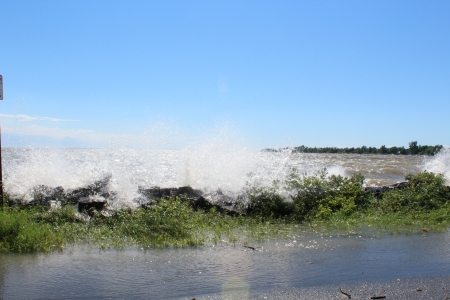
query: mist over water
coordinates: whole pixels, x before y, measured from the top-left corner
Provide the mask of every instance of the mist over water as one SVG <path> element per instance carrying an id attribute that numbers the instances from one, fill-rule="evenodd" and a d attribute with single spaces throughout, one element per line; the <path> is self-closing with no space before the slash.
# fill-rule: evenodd
<path id="1" fill-rule="evenodd" d="M 426 161 L 424 168 L 425 169 L 431 172 L 444 174 L 445 179 L 447 184 L 450 184 L 450 148 L 444 148 L 432 159 Z"/>
<path id="2" fill-rule="evenodd" d="M 359 171 L 366 177 L 365 185 L 379 185 L 393 183 L 404 180 L 406 174 L 419 172 L 425 169 L 434 172 L 444 173 L 448 181 L 450 174 L 450 149 L 445 149 L 435 157 L 391 155 L 375 155 L 305 154 L 285 152 L 265 152 L 255 151 L 232 142 L 228 139 L 213 139 L 209 142 L 188 146 L 180 150 L 155 150 L 122 148 L 100 149 L 3 148 L 4 177 L 5 189 L 8 194 L 21 197 L 25 200 L 32 200 L 33 186 L 44 185 L 52 187 L 63 186 L 66 190 L 85 186 L 110 174 L 111 178 L 109 189 L 117 193 L 117 203 L 129 205 L 138 195 L 138 186 L 147 187 L 158 186 L 163 188 L 189 185 L 207 192 L 219 189 L 228 194 L 235 195 L 249 185 L 270 186 L 275 179 L 282 183 L 294 168 L 311 174 L 322 168 L 327 168 L 329 174 L 339 174 L 347 177 Z"/>
<path id="3" fill-rule="evenodd" d="M 137 191 L 139 186 L 144 187 L 158 186 L 163 188 L 184 186 L 188 185 L 206 192 L 220 189 L 234 195 L 243 189 L 248 181 L 257 180 L 269 184 L 271 178 L 278 178 L 285 175 L 278 173 L 284 170 L 284 161 L 279 155 L 269 159 L 265 154 L 221 143 L 210 143 L 195 147 L 190 147 L 180 150 L 147 150 L 125 149 L 34 149 L 12 148 L 4 149 L 4 178 L 6 192 L 12 195 L 23 196 L 25 200 L 31 200 L 33 187 L 40 185 L 46 185 L 51 187 L 62 186 L 66 189 L 78 188 L 89 184 L 110 174 L 111 178 L 109 189 L 118 193 L 118 199 L 122 202 L 129 202 L 138 196 Z M 262 172 L 268 174 L 261 177 Z"/>

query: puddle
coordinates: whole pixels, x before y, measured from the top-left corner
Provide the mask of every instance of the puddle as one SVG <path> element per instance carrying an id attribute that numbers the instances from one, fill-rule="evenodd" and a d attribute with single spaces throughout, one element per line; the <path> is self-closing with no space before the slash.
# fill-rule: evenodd
<path id="1" fill-rule="evenodd" d="M 450 275 L 450 232 L 429 234 L 390 235 L 379 238 L 362 237 L 357 235 L 328 237 L 305 233 L 293 236 L 288 240 L 276 240 L 252 244 L 255 249 L 225 244 L 198 248 L 178 249 L 155 249 L 149 250 L 133 249 L 98 251 L 87 246 L 67 249 L 62 253 L 38 254 L 0 254 L 0 299 L 19 299 L 59 298 L 63 295 L 68 299 L 91 298 L 125 298 L 152 299 L 189 298 L 233 292 L 240 298 L 255 292 L 261 294 L 282 288 L 303 288 L 342 283 L 367 282 Z"/>

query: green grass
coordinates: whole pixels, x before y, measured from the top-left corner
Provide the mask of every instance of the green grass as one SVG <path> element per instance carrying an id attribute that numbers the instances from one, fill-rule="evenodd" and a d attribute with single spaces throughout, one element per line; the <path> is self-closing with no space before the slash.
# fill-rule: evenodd
<path id="1" fill-rule="evenodd" d="M 26 211 L 16 208 L 12 209 L 6 208 L 0 209 L 0 251 L 13 252 L 22 252 L 49 251 L 55 249 L 61 249 L 64 243 L 64 239 L 61 235 L 53 231 L 51 224 L 42 223 L 40 224 L 32 220 L 35 213 L 32 211 Z"/>
<path id="2" fill-rule="evenodd" d="M 151 209 L 121 210 L 116 211 L 108 218 L 99 214 L 87 221 L 76 216 L 74 207 L 67 206 L 57 211 L 47 211 L 42 208 L 0 208 L 0 252 L 43 252 L 61 250 L 68 246 L 78 244 L 88 244 L 101 249 L 131 247 L 148 248 L 187 247 L 216 244 L 246 245 L 256 241 L 285 238 L 301 229 L 321 233 L 350 233 L 391 234 L 419 232 L 425 227 L 430 231 L 446 231 L 450 223 L 450 209 L 448 205 L 431 211 L 401 211 L 385 213 L 374 209 L 356 212 L 350 215 L 335 214 L 327 219 L 316 218 L 303 221 L 299 221 L 291 216 L 283 218 L 270 218 L 258 216 L 230 216 L 221 214 L 215 211 L 195 211 L 190 206 L 178 199 L 166 199 Z"/>
<path id="3" fill-rule="evenodd" d="M 293 174 L 287 182 L 293 190 L 292 202 L 285 203 L 275 188 L 251 188 L 249 212 L 248 216 L 231 216 L 220 213 L 213 209 L 208 211 L 194 209 L 186 202 L 178 198 L 162 199 L 156 204 L 146 209 L 124 210 L 115 210 L 107 217 L 98 212 L 88 221 L 80 217 L 73 206 L 65 206 L 58 210 L 49 210 L 42 207 L 0 207 L 0 252 L 27 252 L 63 250 L 67 246 L 78 244 L 89 244 L 100 249 L 129 247 L 152 248 L 175 247 L 189 247 L 224 243 L 238 245 L 275 238 L 280 239 L 306 228 L 312 232 L 325 233 L 360 233 L 377 234 L 420 233 L 424 227 L 428 231 L 447 231 L 450 224 L 450 189 L 445 186 L 442 175 L 424 172 L 408 177 L 408 184 L 405 188 L 386 192 L 380 199 L 364 191 L 362 185 L 364 179 L 359 173 L 349 178 L 337 176 L 326 176 L 325 172 L 312 176 Z"/>
<path id="4" fill-rule="evenodd" d="M 442 232 L 447 230 L 450 226 L 450 207 L 447 205 L 438 209 L 427 211 L 426 210 L 418 211 L 405 210 L 386 213 L 376 209 L 369 209 L 360 212 L 356 212 L 349 216 L 343 216 L 336 214 L 328 219 L 317 219 L 308 221 L 307 224 L 315 231 L 321 233 L 336 233 L 345 234 L 350 233 L 372 235 L 395 234 L 401 234 L 424 233 L 423 229 L 429 232 Z"/>
<path id="5" fill-rule="evenodd" d="M 276 219 L 269 221 L 263 221 L 258 217 L 230 216 L 221 214 L 213 210 L 209 211 L 195 210 L 188 204 L 177 198 L 161 200 L 157 205 L 149 209 L 123 210 L 113 211 L 109 217 L 98 214 L 87 221 L 77 216 L 74 207 L 66 206 L 56 211 L 48 211 L 40 207 L 22 208 L 14 208 L 4 207 L 0 209 L 0 251 L 7 252 L 27 252 L 61 250 L 69 245 L 80 244 L 88 244 L 101 249 L 135 246 L 143 248 L 188 247 L 220 243 L 245 244 L 251 241 L 257 241 L 272 237 L 284 237 L 288 232 L 285 221 L 281 219 Z"/>

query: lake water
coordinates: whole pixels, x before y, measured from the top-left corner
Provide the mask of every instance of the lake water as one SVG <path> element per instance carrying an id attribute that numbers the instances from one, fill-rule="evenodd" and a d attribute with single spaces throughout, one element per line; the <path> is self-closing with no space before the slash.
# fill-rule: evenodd
<path id="1" fill-rule="evenodd" d="M 140 299 L 203 298 L 248 299 L 258 291 L 258 300 L 274 290 L 389 280 L 407 279 L 442 275 L 444 282 L 450 277 L 450 232 L 372 237 L 369 232 L 363 235 L 324 236 L 301 230 L 286 240 L 271 240 L 254 244 L 255 250 L 231 244 L 208 245 L 200 248 L 154 250 L 132 249 L 98 251 L 87 246 L 76 246 L 61 253 L 37 254 L 0 254 L 0 298 L 5 299 L 112 299 L 136 298 Z M 331 174 L 349 175 L 360 171 L 366 178 L 366 185 L 379 185 L 403 180 L 404 175 L 425 170 L 441 172 L 449 179 L 449 149 L 435 157 L 363 155 L 337 155 L 252 152 L 244 149 L 211 146 L 200 149 L 188 149 L 177 151 L 147 151 L 123 149 L 104 150 L 92 149 L 3 149 L 5 188 L 9 194 L 30 197 L 33 186 L 43 184 L 54 187 L 75 188 L 88 184 L 106 174 L 112 175 L 109 188 L 118 193 L 117 204 L 132 204 L 139 186 L 154 186 L 169 187 L 186 185 L 205 190 L 221 189 L 229 193 L 239 192 L 247 183 L 269 185 L 274 180 L 283 181 L 293 168 L 311 173 L 325 166 Z"/>

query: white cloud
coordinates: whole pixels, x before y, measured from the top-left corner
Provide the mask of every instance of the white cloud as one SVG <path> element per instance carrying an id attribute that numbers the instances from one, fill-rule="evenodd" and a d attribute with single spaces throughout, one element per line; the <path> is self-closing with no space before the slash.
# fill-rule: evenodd
<path id="1" fill-rule="evenodd" d="M 84 141 L 90 141 L 97 140 L 103 136 L 95 133 L 91 130 L 81 130 L 65 129 L 46 127 L 35 125 L 29 125 L 31 126 L 19 127 L 4 127 L 3 132 L 8 134 L 26 136 L 34 136 L 47 137 L 57 139 L 71 138 Z"/>
<path id="2" fill-rule="evenodd" d="M 89 145 L 97 147 L 133 147 L 156 148 L 179 148 L 179 146 L 188 140 L 185 133 L 175 130 L 169 126 L 168 127 L 160 124 L 156 124 L 148 128 L 142 133 L 105 134 L 98 133 L 92 130 L 78 129 L 63 129 L 55 127 L 46 127 L 33 124 L 24 126 L 3 126 L 2 132 L 9 135 L 25 137 L 49 138 L 56 141 L 66 139 L 71 139 L 80 142 L 84 145 Z"/>
<path id="3" fill-rule="evenodd" d="M 31 116 L 19 114 L 15 115 L 4 114 L 0 114 L 0 117 L 10 118 L 15 119 L 19 121 L 42 121 L 61 122 L 76 122 L 80 120 L 69 120 L 54 118 L 49 117 Z"/>

